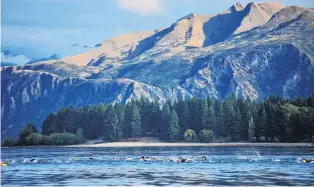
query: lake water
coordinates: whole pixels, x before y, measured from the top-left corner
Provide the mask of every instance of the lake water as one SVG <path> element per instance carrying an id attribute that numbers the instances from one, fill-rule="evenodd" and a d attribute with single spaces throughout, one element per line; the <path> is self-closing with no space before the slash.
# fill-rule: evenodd
<path id="1" fill-rule="evenodd" d="M 314 185 L 314 163 L 302 163 L 300 158 L 314 158 L 314 147 L 262 147 L 151 147 L 129 148 L 54 148 L 3 148 L 1 158 L 2 161 L 8 162 L 8 167 L 1 167 L 1 185 L 17 185 L 30 186 L 55 185 L 62 186 L 66 185 L 103 186 L 156 186 L 217 185 L 295 185 L 299 186 Z M 148 157 L 153 157 L 154 160 L 140 161 L 139 159 L 142 155 Z M 181 163 L 175 162 L 179 157 L 188 158 L 187 162 Z M 201 156 L 207 156 L 206 162 L 201 160 Z M 32 162 L 31 159 L 37 159 Z M 117 156 L 116 160 L 112 159 Z M 168 156 L 168 160 L 164 159 Z"/>

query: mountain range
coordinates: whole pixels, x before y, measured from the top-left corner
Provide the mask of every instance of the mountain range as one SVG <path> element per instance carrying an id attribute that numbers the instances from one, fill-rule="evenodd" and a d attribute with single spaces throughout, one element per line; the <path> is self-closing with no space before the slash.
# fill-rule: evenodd
<path id="1" fill-rule="evenodd" d="M 224 99 L 234 93 L 241 98 L 260 99 L 272 95 L 279 95 L 289 98 L 311 95 L 314 91 L 314 9 L 295 6 L 286 7 L 274 2 L 268 3 L 250 3 L 245 6 L 239 3 L 235 4 L 225 11 L 216 15 L 208 15 L 190 14 L 179 19 L 168 27 L 151 31 L 141 31 L 111 38 L 93 48 L 88 52 L 55 60 L 42 61 L 27 65 L 1 68 L 1 81 L 2 87 L 1 94 L 2 136 L 16 136 L 20 128 L 31 122 L 40 127 L 42 121 L 50 113 L 68 105 L 81 106 L 103 102 L 108 103 L 120 102 L 125 103 L 132 99 L 137 99 L 144 96 L 152 100 L 157 100 L 162 103 L 168 99 L 184 99 L 188 97 L 207 97 Z"/>
<path id="2" fill-rule="evenodd" d="M 35 50 L 30 49 L 31 53 L 29 52 L 25 52 L 29 54 L 24 54 L 25 49 L 21 48 L 18 48 L 18 47 L 10 49 L 10 50 L 5 47 L 3 47 L 1 51 L 1 66 L 14 66 L 28 64 L 32 64 L 38 62 L 46 61 L 51 60 L 58 60 L 61 58 L 59 54 L 55 53 L 49 56 L 42 57 L 43 55 L 39 52 Z M 92 46 L 84 44 L 85 45 L 79 44 L 73 44 L 67 47 L 66 48 L 68 49 L 63 52 L 69 54 L 74 54 L 78 53 L 85 52 L 94 48 L 100 47 L 101 45 L 102 44 L 98 43 Z"/>

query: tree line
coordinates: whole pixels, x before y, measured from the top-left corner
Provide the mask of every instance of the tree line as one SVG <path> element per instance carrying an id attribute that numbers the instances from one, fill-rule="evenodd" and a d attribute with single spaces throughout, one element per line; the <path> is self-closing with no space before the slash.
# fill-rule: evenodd
<path id="1" fill-rule="evenodd" d="M 65 133 L 76 134 L 77 130 L 81 128 L 84 139 L 94 139 L 101 137 L 106 141 L 118 141 L 124 139 L 131 139 L 150 136 L 157 137 L 161 140 L 170 142 L 183 141 L 194 141 L 209 142 L 213 141 L 222 142 L 232 141 L 285 142 L 307 142 L 314 141 L 314 94 L 308 98 L 300 98 L 293 100 L 284 99 L 283 97 L 270 97 L 258 102 L 247 99 L 239 99 L 232 95 L 225 100 L 206 98 L 199 99 L 195 98 L 180 100 L 175 102 L 167 101 L 161 106 L 158 101 L 151 101 L 143 97 L 138 100 L 133 100 L 125 104 L 116 103 L 112 105 L 101 104 L 76 108 L 72 106 L 61 109 L 55 113 L 50 113 L 43 122 L 42 127 L 42 136 L 49 136 L 54 133 Z"/>
<path id="2" fill-rule="evenodd" d="M 65 131 L 61 133 L 52 133 L 49 135 L 44 135 L 37 130 L 36 126 L 32 124 L 29 124 L 24 128 L 20 130 L 18 138 L 16 141 L 14 138 L 6 137 L 3 143 L 3 146 L 14 146 L 35 145 L 68 145 L 84 143 L 85 141 L 84 137 L 83 136 L 83 132 L 81 128 L 77 128 L 76 134 L 70 133 Z"/>

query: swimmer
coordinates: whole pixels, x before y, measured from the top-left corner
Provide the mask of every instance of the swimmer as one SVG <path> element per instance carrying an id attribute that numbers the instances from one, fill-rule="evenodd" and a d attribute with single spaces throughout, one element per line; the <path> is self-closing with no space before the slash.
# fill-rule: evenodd
<path id="1" fill-rule="evenodd" d="M 89 160 L 94 160 L 94 159 L 90 157 Z"/>
<path id="2" fill-rule="evenodd" d="M 38 160 L 34 159 L 30 159 L 29 162 L 34 163 L 38 163 Z"/>
<path id="3" fill-rule="evenodd" d="M 5 162 L 1 162 L 1 167 L 5 167 L 9 165 Z"/>
<path id="4" fill-rule="evenodd" d="M 142 161 L 146 161 L 146 160 L 144 156 L 143 156 L 138 160 Z"/>
<path id="5" fill-rule="evenodd" d="M 208 157 L 205 156 L 201 157 L 202 162 L 203 161 L 206 161 L 208 159 L 206 158 Z"/>
<path id="6" fill-rule="evenodd" d="M 172 163 L 173 159 L 168 158 L 170 157 L 165 157 L 166 162 L 167 161 L 171 161 Z"/>
<path id="7" fill-rule="evenodd" d="M 313 158 L 312 160 L 308 160 L 304 158 L 302 158 L 302 162 L 305 163 L 314 163 L 314 162 Z"/>
<path id="8" fill-rule="evenodd" d="M 182 162 L 182 163 L 186 161 L 187 159 L 181 157 L 176 161 L 178 162 Z"/>

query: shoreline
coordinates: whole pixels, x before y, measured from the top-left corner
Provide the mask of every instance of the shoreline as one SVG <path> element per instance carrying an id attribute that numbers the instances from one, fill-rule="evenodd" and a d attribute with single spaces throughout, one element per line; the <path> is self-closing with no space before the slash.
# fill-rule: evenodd
<path id="1" fill-rule="evenodd" d="M 139 141 L 141 142 L 110 142 L 106 143 L 88 144 L 83 144 L 73 145 L 61 146 L 64 147 L 314 147 L 314 144 L 310 143 L 256 143 L 242 142 L 214 143 L 196 143 L 180 142 L 176 143 L 160 142 L 145 142 Z"/>
<path id="2" fill-rule="evenodd" d="M 118 142 L 98 143 L 94 144 L 88 143 L 72 145 L 39 145 L 19 146 L 5 147 L 1 147 L 2 149 L 5 148 L 54 148 L 58 147 L 67 148 L 102 148 L 100 147 L 109 148 L 113 148 L 134 147 L 313 147 L 314 149 L 314 144 L 312 143 L 273 143 L 275 142 L 269 143 L 262 143 L 240 142 L 236 142 L 214 143 L 202 143 L 180 142 L 173 143 L 167 142 L 153 142 L 137 141 L 133 141 L 131 142 Z"/>

